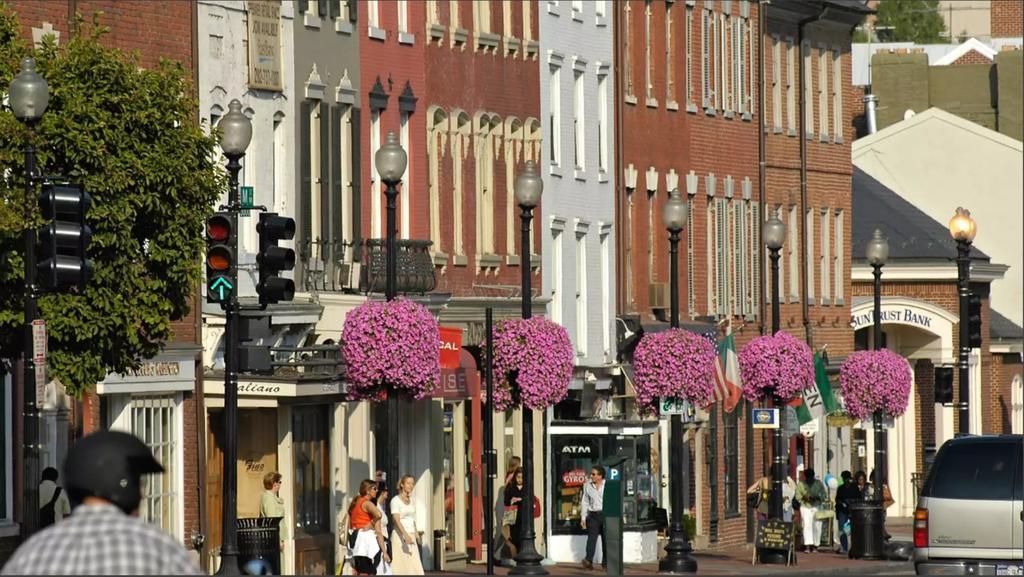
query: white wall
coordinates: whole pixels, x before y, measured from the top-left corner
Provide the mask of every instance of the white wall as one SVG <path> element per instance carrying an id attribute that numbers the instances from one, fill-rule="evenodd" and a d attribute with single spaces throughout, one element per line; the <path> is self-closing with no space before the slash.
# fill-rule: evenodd
<path id="1" fill-rule="evenodd" d="M 295 126 L 288 101 L 293 101 L 294 88 L 289 74 L 282 74 L 284 91 L 248 90 L 247 20 L 243 2 L 222 0 L 198 0 L 198 50 L 200 115 L 205 130 L 209 130 L 211 114 L 225 115 L 231 99 L 238 99 L 253 122 L 253 134 L 239 179 L 241 185 L 254 186 L 254 204 L 265 205 L 272 210 L 281 205 L 283 200 L 294 196 L 294 190 L 274 190 L 274 115 L 282 116 L 286 160 L 275 164 L 287 172 L 276 180 L 290 187 L 294 180 L 291 171 L 295 165 Z M 255 296 L 255 257 L 258 247 L 258 237 L 255 229 L 259 213 L 253 210 L 249 217 L 239 217 L 239 296 Z M 282 2 L 281 57 L 283 70 L 287 70 L 293 60 L 292 2 Z M 296 203 L 291 200 L 283 204 L 292 210 Z M 217 206 L 227 201 L 226 189 Z M 285 216 L 296 217 L 290 212 L 284 212 Z"/>
<path id="2" fill-rule="evenodd" d="M 614 271 L 615 267 L 614 192 L 614 76 L 612 72 L 613 44 L 611 18 L 613 2 L 605 2 L 605 17 L 599 19 L 595 13 L 596 2 L 583 2 L 583 13 L 574 18 L 569 1 L 556 4 L 536 3 L 539 12 L 540 44 L 539 60 L 542 137 L 540 168 L 545 184 L 540 217 L 536 222 L 542 241 L 542 296 L 550 297 L 555 285 L 551 229 L 553 217 L 564 221 L 561 274 L 562 288 L 561 319 L 578 351 L 576 291 L 576 236 L 578 231 L 586 230 L 586 292 L 588 296 L 586 357 L 577 357 L 577 366 L 600 366 L 614 359 Z M 580 171 L 574 165 L 574 61 L 577 57 L 586 62 L 583 77 L 585 85 L 585 164 Z M 561 163 L 556 169 L 550 162 L 551 131 L 548 120 L 550 109 L 550 62 L 560 62 L 560 119 Z M 599 172 L 598 111 L 598 68 L 608 71 L 604 86 L 607 91 L 606 142 L 607 172 Z M 608 281 L 601 282 L 601 225 L 609 236 Z M 610 334 L 606 357 L 605 335 L 606 331 Z M 603 287 L 607 288 L 608 296 L 602 296 Z M 609 310 L 602 314 L 606 302 Z"/>
<path id="3" fill-rule="evenodd" d="M 1024 146 L 1021 142 L 940 110 L 933 108 L 854 142 L 852 155 L 853 163 L 940 223 L 946 225 L 959 205 L 969 209 L 977 224 L 978 232 L 973 244 L 990 257 L 993 264 L 1009 265 L 1004 278 L 991 284 L 991 307 L 1019 325 L 1024 324 L 1024 251 L 1021 244 L 1020 216 L 1024 211 Z"/>

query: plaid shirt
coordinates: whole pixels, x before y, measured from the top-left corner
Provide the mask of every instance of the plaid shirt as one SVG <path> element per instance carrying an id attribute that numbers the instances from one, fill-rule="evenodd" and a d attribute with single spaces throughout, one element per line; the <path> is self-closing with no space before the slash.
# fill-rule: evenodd
<path id="1" fill-rule="evenodd" d="M 19 548 L 0 573 L 4 575 L 197 575 L 203 574 L 181 544 L 158 528 L 136 517 L 128 516 L 112 505 L 81 505 L 63 522 L 50 527 L 33 536 Z"/>

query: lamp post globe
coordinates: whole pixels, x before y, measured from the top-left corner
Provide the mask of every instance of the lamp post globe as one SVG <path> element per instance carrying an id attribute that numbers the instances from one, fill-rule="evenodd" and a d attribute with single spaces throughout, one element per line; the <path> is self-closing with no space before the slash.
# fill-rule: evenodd
<path id="1" fill-rule="evenodd" d="M 36 64 L 33 58 L 24 58 L 21 62 L 21 71 L 10 81 L 8 93 L 9 104 L 15 117 L 19 120 L 25 122 L 33 122 L 40 119 L 48 107 L 49 97 L 48 85 L 45 79 L 36 72 Z"/>
<path id="2" fill-rule="evenodd" d="M 775 213 L 765 222 L 764 236 L 767 248 L 774 251 L 780 250 L 785 242 L 786 233 L 784 224 Z"/>
<path id="3" fill-rule="evenodd" d="M 870 265 L 875 266 L 885 266 L 889 253 L 889 246 L 887 241 L 882 235 L 881 231 L 876 229 L 866 248 L 866 257 Z"/>
<path id="4" fill-rule="evenodd" d="M 952 239 L 959 241 L 964 241 L 969 243 L 974 240 L 977 230 L 975 221 L 968 210 L 961 207 L 957 207 L 956 212 L 949 222 L 949 229 Z"/>
<path id="5" fill-rule="evenodd" d="M 407 153 L 401 145 L 397 136 L 394 131 L 389 131 L 385 138 L 385 143 L 377 151 L 374 158 L 377 171 L 381 179 L 385 184 L 392 183 L 396 184 L 400 182 L 405 173 L 408 161 Z"/>
<path id="6" fill-rule="evenodd" d="M 217 128 L 221 135 L 220 146 L 227 157 L 239 157 L 244 155 L 252 137 L 252 124 L 250 120 L 241 110 L 241 102 L 237 99 L 233 99 L 229 104 L 229 112 L 223 116 L 217 124 Z"/>
<path id="7" fill-rule="evenodd" d="M 514 185 L 514 192 L 516 201 L 519 206 L 532 209 L 539 203 L 543 190 L 543 181 L 539 174 L 533 161 L 526 161 L 524 168 L 516 177 Z"/>
<path id="8" fill-rule="evenodd" d="M 680 191 L 676 189 L 671 192 L 670 197 L 663 207 L 662 216 L 664 225 L 669 232 L 677 232 L 683 229 L 688 219 L 689 209 L 687 203 L 681 199 Z"/>

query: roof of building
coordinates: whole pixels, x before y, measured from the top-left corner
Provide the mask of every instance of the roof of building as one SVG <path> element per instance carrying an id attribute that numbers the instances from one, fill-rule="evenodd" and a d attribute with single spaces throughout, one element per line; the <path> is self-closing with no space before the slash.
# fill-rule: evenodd
<path id="1" fill-rule="evenodd" d="M 926 260 L 949 259 L 956 255 L 955 241 L 951 238 L 947 227 L 935 220 L 855 165 L 852 180 L 852 204 L 853 218 L 851 235 L 853 260 L 862 260 L 868 242 L 876 228 L 889 240 L 889 259 L 912 260 Z M 975 260 L 989 260 L 988 256 L 976 248 L 972 248 L 971 257 Z"/>
<path id="2" fill-rule="evenodd" d="M 970 38 L 957 46 L 951 51 L 930 64 L 940 66 L 950 65 L 966 54 L 971 51 L 976 51 L 990 60 L 994 59 L 997 52 L 995 49 L 974 38 Z"/>
<path id="3" fill-rule="evenodd" d="M 899 51 L 926 53 L 930 65 L 948 64 L 953 62 L 965 53 L 973 49 L 985 55 L 996 54 L 1006 46 L 1014 46 L 1019 48 L 1024 46 L 1024 39 L 1019 38 L 997 38 L 986 40 L 972 38 L 960 44 L 943 43 L 939 44 L 916 44 L 912 42 L 879 42 L 855 43 L 851 44 L 852 64 L 852 83 L 856 86 L 871 85 L 871 56 L 877 52 Z M 944 60 L 963 46 L 968 46 L 964 51 L 945 63 Z"/>
<path id="4" fill-rule="evenodd" d="M 990 328 L 989 330 L 991 338 L 1001 340 L 1018 340 L 1024 338 L 1024 329 L 992 308 L 990 311 Z"/>

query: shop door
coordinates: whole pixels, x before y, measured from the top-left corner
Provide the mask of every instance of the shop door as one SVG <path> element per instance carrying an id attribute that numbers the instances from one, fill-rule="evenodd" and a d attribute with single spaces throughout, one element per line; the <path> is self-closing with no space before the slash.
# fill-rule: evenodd
<path id="1" fill-rule="evenodd" d="M 277 470 L 277 442 L 276 409 L 240 409 L 238 418 L 237 503 L 237 518 L 255 517 L 259 516 L 259 500 L 263 491 L 262 478 L 267 472 Z M 223 414 L 220 410 L 209 413 L 206 471 L 207 550 L 211 556 L 211 567 L 216 567 L 219 562 L 219 551 L 222 541 L 222 511 L 224 450 Z"/>
<path id="2" fill-rule="evenodd" d="M 293 458 L 294 466 L 295 537 L 296 573 L 306 575 L 329 575 L 334 569 L 334 524 L 331 519 L 330 502 L 330 478 L 329 415 L 327 405 L 297 406 L 292 409 Z"/>
<path id="3" fill-rule="evenodd" d="M 445 508 L 446 554 L 449 559 L 468 557 L 477 558 L 482 555 L 482 505 L 481 496 L 482 486 L 480 414 L 478 403 L 469 400 L 459 401 L 451 400 L 443 403 L 443 479 L 445 490 Z"/>

